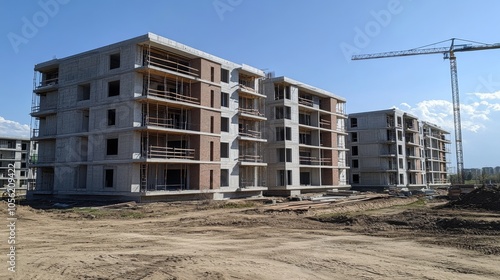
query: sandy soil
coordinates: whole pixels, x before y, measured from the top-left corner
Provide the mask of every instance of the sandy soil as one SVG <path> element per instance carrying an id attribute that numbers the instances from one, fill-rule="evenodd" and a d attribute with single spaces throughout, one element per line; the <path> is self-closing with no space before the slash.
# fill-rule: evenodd
<path id="1" fill-rule="evenodd" d="M 143 205 L 132 205 L 118 209 L 89 208 L 53 209 L 37 209 L 27 206 L 19 206 L 17 210 L 17 256 L 16 273 L 7 272 L 6 257 L 7 241 L 1 243 L 2 261 L 0 279 L 247 279 L 500 279 L 500 212 L 453 209 L 438 207 L 439 203 L 424 203 L 417 199 L 385 198 L 376 200 L 298 209 L 245 201 L 218 203 L 158 203 Z M 0 215 L 6 218 L 6 206 L 3 202 Z M 5 237 L 9 232 L 2 226 L 0 234 Z"/>

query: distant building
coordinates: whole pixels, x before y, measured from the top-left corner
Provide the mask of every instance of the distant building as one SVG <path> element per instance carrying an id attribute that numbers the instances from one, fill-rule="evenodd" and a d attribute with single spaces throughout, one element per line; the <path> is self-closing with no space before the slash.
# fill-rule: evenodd
<path id="1" fill-rule="evenodd" d="M 466 180 L 473 180 L 480 179 L 481 177 L 482 170 L 478 168 L 464 168 L 463 173 L 465 177 Z"/>
<path id="2" fill-rule="evenodd" d="M 495 171 L 493 167 L 482 167 L 482 174 L 485 175 L 494 175 L 495 173 Z"/>
<path id="3" fill-rule="evenodd" d="M 428 122 L 422 121 L 421 124 L 423 130 L 424 142 L 424 149 L 426 180 L 428 186 L 435 187 L 445 186 L 449 185 L 448 174 L 448 169 L 447 167 L 449 163 L 447 156 L 450 152 L 449 147 L 451 143 L 449 139 L 449 132 L 444 130 L 436 125 Z"/>
<path id="4" fill-rule="evenodd" d="M 500 166 L 496 166 L 498 167 L 495 167 L 494 172 L 496 174 L 500 174 Z"/>
<path id="5" fill-rule="evenodd" d="M 28 185 L 35 180 L 35 174 L 30 170 L 28 166 L 30 159 L 36 159 L 37 149 L 36 145 L 32 146 L 29 139 L 25 138 L 4 137 L 0 137 L 0 186 L 2 189 L 6 188 L 12 175 L 15 180 L 15 187 L 18 189 L 27 189 Z"/>
<path id="6" fill-rule="evenodd" d="M 354 189 L 377 189 L 393 187 L 419 189 L 431 186 L 445 186 L 449 185 L 447 178 L 447 163 L 446 154 L 450 152 L 446 146 L 451 142 L 445 138 L 449 133 L 432 124 L 420 122 L 417 117 L 397 109 L 383 110 L 350 114 L 348 120 L 348 141 L 350 169 L 350 183 Z"/>

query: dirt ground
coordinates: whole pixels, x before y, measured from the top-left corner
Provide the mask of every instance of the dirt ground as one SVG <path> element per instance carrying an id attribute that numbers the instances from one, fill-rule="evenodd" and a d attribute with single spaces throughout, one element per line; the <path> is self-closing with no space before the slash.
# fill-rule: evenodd
<path id="1" fill-rule="evenodd" d="M 116 208 L 86 207 L 75 206 L 68 209 L 44 209 L 28 206 L 18 206 L 16 232 L 16 273 L 7 271 L 7 227 L 0 227 L 2 263 L 0 279 L 258 279 L 500 279 L 500 212 L 443 207 L 446 201 L 414 198 L 394 198 L 382 197 L 373 200 L 342 203 L 283 202 L 272 205 L 258 201 L 198 202 L 135 204 L 122 205 Z M 0 215 L 6 217 L 7 204 L 1 203 Z"/>

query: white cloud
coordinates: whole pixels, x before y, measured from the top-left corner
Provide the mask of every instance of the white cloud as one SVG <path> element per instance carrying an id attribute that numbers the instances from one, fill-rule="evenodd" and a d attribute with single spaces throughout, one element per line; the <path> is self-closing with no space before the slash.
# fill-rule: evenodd
<path id="1" fill-rule="evenodd" d="M 500 100 L 500 91 L 496 91 L 498 92 L 488 93 L 471 93 L 470 95 L 476 96 L 477 97 L 481 100 Z"/>
<path id="2" fill-rule="evenodd" d="M 472 132 L 478 132 L 481 130 L 486 129 L 486 122 L 491 121 L 490 116 L 494 111 L 500 111 L 500 103 L 492 103 L 488 101 L 499 99 L 500 101 L 500 91 L 493 93 L 473 93 L 468 95 L 476 97 L 480 100 L 471 100 L 471 102 L 467 104 L 461 104 L 460 107 L 462 130 L 466 130 Z M 452 102 L 447 100 L 425 100 L 418 103 L 414 106 L 404 103 L 400 104 L 400 106 L 408 108 L 403 110 L 418 116 L 423 120 L 436 124 L 451 132 L 454 130 L 453 107 Z"/>
<path id="3" fill-rule="evenodd" d="M 0 136 L 9 137 L 20 137 L 29 138 L 30 136 L 30 129 L 29 125 L 19 123 L 19 122 L 8 120 L 0 116 Z"/>

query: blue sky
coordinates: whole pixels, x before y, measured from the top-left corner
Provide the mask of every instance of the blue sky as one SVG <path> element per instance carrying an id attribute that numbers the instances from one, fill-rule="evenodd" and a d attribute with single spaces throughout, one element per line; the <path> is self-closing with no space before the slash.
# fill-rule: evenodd
<path id="1" fill-rule="evenodd" d="M 238 63 L 243 63 L 328 90 L 347 99 L 347 111 L 351 113 L 397 107 L 448 129 L 453 141 L 453 132 L 449 62 L 438 55 L 428 55 L 359 61 L 349 61 L 350 54 L 379 52 L 410 49 L 456 37 L 486 43 L 499 43 L 500 38 L 498 34 L 500 2 L 493 0 L 466 1 L 366 0 L 353 1 L 259 0 L 147 0 L 143 1 L 93 0 L 0 1 L 2 63 L 0 63 L 0 78 L 3 86 L 0 95 L 0 135 L 28 134 L 33 83 L 33 65 L 56 57 L 60 58 L 151 32 Z M 457 54 L 460 95 L 462 106 L 464 160 L 466 168 L 500 165 L 500 152 L 498 148 L 500 112 L 500 49 Z M 455 155 L 451 154 L 452 166 L 455 166 Z"/>

